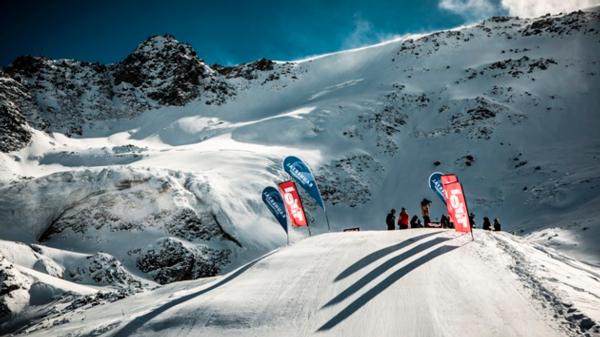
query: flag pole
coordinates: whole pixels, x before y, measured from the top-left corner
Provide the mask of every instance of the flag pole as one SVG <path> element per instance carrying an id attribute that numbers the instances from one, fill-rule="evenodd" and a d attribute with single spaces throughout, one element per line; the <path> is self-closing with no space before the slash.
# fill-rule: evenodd
<path id="1" fill-rule="evenodd" d="M 331 232 L 330 222 L 329 221 L 327 211 L 324 205 L 323 204 L 323 209 L 325 214 L 328 230 L 328 232 Z"/>
<path id="2" fill-rule="evenodd" d="M 460 186 L 463 191 L 463 197 L 465 201 L 465 206 L 467 213 L 467 217 L 469 221 L 469 225 L 470 231 L 472 237 L 472 241 L 474 241 L 474 236 L 473 232 L 474 230 L 474 226 L 471 222 L 470 212 L 469 209 L 466 194 L 464 194 L 464 188 L 462 184 L 462 183 L 459 182 Z"/>

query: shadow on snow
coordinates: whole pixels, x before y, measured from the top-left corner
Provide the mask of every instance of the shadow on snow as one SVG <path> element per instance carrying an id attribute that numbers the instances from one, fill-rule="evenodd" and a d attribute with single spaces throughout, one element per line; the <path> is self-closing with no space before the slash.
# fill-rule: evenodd
<path id="1" fill-rule="evenodd" d="M 420 257 L 397 270 L 351 303 L 340 312 L 320 327 L 317 331 L 323 331 L 331 329 L 358 310 L 397 281 L 415 269 L 435 258 L 439 256 L 447 253 L 459 247 L 457 246 L 443 245 Z M 344 299 L 364 286 L 371 280 L 375 278 L 404 259 L 438 243 L 448 240 L 447 238 L 437 238 L 420 245 L 388 261 L 368 274 L 328 303 L 324 307 L 337 303 Z"/>
<path id="2" fill-rule="evenodd" d="M 399 243 L 389 246 L 374 252 L 364 257 L 353 264 L 340 273 L 335 279 L 336 282 L 341 280 L 349 276 L 365 267 L 374 262 L 382 258 L 415 242 L 436 234 L 441 232 L 434 232 L 432 233 L 428 233 L 412 237 Z"/>
<path id="3" fill-rule="evenodd" d="M 240 275 L 257 263 L 276 252 L 278 250 L 275 250 L 241 267 L 213 285 L 193 293 L 173 300 L 166 303 L 144 315 L 135 318 L 117 332 L 113 337 L 125 337 L 131 335 L 138 329 L 152 319 L 157 316 L 173 307 L 185 302 L 219 287 L 227 283 Z"/>
<path id="4" fill-rule="evenodd" d="M 451 239 L 452 238 L 445 238 L 439 237 L 418 245 L 411 249 L 388 260 L 361 278 L 345 290 L 325 304 L 322 308 L 328 307 L 341 302 L 364 287 L 365 286 L 382 274 L 399 263 L 421 252 L 438 244 Z"/>

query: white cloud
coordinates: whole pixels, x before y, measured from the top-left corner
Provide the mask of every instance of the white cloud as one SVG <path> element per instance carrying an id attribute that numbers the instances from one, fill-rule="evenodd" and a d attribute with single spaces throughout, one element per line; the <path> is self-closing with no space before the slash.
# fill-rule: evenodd
<path id="1" fill-rule="evenodd" d="M 492 2 L 492 0 L 440 0 L 438 6 L 442 9 L 455 13 L 470 21 L 482 19 L 500 13 L 502 9 L 512 16 L 529 17 L 543 16 L 547 13 L 556 14 L 560 12 L 565 13 L 600 4 L 600 0 L 500 0 L 499 6 Z"/>
<path id="2" fill-rule="evenodd" d="M 493 15 L 497 12 L 497 8 L 488 0 L 440 0 L 439 5 L 440 8 L 454 13 L 459 15 L 468 20 L 475 20 L 483 18 Z"/>
<path id="3" fill-rule="evenodd" d="M 560 12 L 569 12 L 588 7 L 600 4 L 600 0 L 501 0 L 501 6 L 508 11 L 510 15 L 524 17 L 534 17 L 543 15 L 547 13 L 556 14 Z"/>
<path id="4" fill-rule="evenodd" d="M 360 47 L 376 43 L 395 38 L 398 36 L 394 34 L 377 31 L 370 22 L 366 20 L 359 17 L 355 17 L 354 24 L 354 28 L 352 32 L 346 37 L 342 43 L 342 48 L 347 49 Z"/>

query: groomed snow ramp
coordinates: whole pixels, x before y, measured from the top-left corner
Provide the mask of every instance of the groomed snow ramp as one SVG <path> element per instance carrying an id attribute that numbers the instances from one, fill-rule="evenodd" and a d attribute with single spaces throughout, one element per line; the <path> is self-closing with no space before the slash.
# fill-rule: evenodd
<path id="1" fill-rule="evenodd" d="M 130 318 L 107 325 L 117 326 L 105 335 L 112 336 L 413 336 L 563 336 L 580 334 L 576 323 L 569 330 L 542 302 L 538 302 L 518 274 L 507 267 L 512 257 L 504 251 L 508 234 L 476 232 L 474 241 L 468 236 L 449 231 L 426 229 L 415 229 L 407 231 L 334 233 L 315 236 L 263 257 L 221 278 L 182 295 L 173 294 L 156 299 L 143 310 L 126 316 Z M 591 336 L 596 335 L 597 327 L 593 322 L 587 333 Z M 123 304 L 127 308 L 139 311 L 139 306 Z"/>

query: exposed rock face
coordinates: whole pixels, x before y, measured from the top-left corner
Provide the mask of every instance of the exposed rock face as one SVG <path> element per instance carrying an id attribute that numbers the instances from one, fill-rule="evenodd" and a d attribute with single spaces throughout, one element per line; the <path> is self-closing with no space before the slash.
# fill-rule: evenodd
<path id="1" fill-rule="evenodd" d="M 230 80 L 241 79 L 249 81 L 259 80 L 261 85 L 265 85 L 269 82 L 276 81 L 282 78 L 287 77 L 295 80 L 298 79 L 297 74 L 297 69 L 294 69 L 294 65 L 290 62 L 282 63 L 278 63 L 267 59 L 264 58 L 250 63 L 234 66 L 222 66 L 214 63 L 211 67 L 219 74 Z M 277 89 L 276 85 L 273 89 Z"/>
<path id="2" fill-rule="evenodd" d="M 220 271 L 221 267 L 229 263 L 230 250 L 217 250 L 206 247 L 198 246 L 190 246 L 179 240 L 172 238 L 166 238 L 158 241 L 144 250 L 137 259 L 136 263 L 138 268 L 142 271 L 150 274 L 158 283 L 163 284 L 170 283 L 176 281 L 187 280 L 217 275 Z"/>
<path id="3" fill-rule="evenodd" d="M 141 282 L 133 277 L 114 256 L 104 253 L 99 252 L 86 258 L 87 263 L 67 271 L 66 273 L 69 279 L 75 282 L 84 283 L 91 283 L 99 285 L 109 285 L 133 291 L 142 287 Z"/>
<path id="4" fill-rule="evenodd" d="M 202 212 L 200 213 L 189 208 L 185 208 L 173 214 L 170 220 L 165 225 L 167 231 L 170 235 L 190 241 L 201 240 L 209 240 L 214 237 L 223 237 L 225 234 L 216 220 L 214 214 L 207 212 Z"/>
<path id="5" fill-rule="evenodd" d="M 45 179 L 29 181 L 10 185 L 0 190 L 2 194 L 21 200 L 35 194 L 45 200 L 45 204 L 64 210 L 60 214 L 44 215 L 41 211 L 29 218 L 21 214 L 7 220 L 28 223 L 53 219 L 43 232 L 36 235 L 37 239 L 49 245 L 80 240 L 91 253 L 81 264 L 67 266 L 63 271 L 49 263 L 39 262 L 39 270 L 57 275 L 78 283 L 106 285 L 132 292 L 145 287 L 124 266 L 136 266 L 150 278 L 160 283 L 165 283 L 215 275 L 230 263 L 229 256 L 234 248 L 242 246 L 234 237 L 225 232 L 216 215 L 219 211 L 210 193 L 210 185 L 200 177 L 176 171 L 148 170 L 137 168 L 120 168 L 91 171 L 57 173 Z M 48 185 L 60 186 L 60 194 L 45 195 Z M 126 244 L 114 244 L 120 240 Z"/>
<path id="6" fill-rule="evenodd" d="M 234 98 L 240 90 L 246 89 L 251 81 L 259 81 L 262 85 L 285 76 L 297 79 L 291 63 L 280 64 L 264 58 L 258 61 L 233 67 L 214 65 L 214 70 L 203 62 L 189 44 L 179 42 L 172 35 L 150 37 L 138 45 L 136 49 L 120 63 L 107 65 L 66 59 L 54 60 L 45 57 L 27 56 L 18 57 L 0 75 L 0 130 L 4 131 L 0 137 L 0 151 L 7 152 L 17 150 L 25 146 L 31 137 L 25 126 L 27 124 L 36 129 L 52 132 L 60 132 L 70 136 L 83 135 L 84 131 L 103 121 L 115 119 L 129 119 L 145 111 L 166 106 L 181 106 L 197 99 L 207 105 L 221 105 Z"/>
<path id="7" fill-rule="evenodd" d="M 226 238 L 226 234 L 220 226 L 210 208 L 204 206 L 190 207 L 195 203 L 197 198 L 179 184 L 165 177 L 133 176 L 115 182 L 113 189 L 92 192 L 86 197 L 71 206 L 56 218 L 40 238 L 41 241 L 49 240 L 60 234 L 65 235 L 76 233 L 94 236 L 97 231 L 122 232 L 142 232 L 150 229 L 190 241 L 207 240 L 214 238 Z M 190 204 L 184 204 L 177 200 L 181 200 Z"/>
<path id="8" fill-rule="evenodd" d="M 527 26 L 522 32 L 523 36 L 539 35 L 544 33 L 551 35 L 568 35 L 572 33 L 581 31 L 585 34 L 599 34 L 598 26 L 590 28 L 591 24 L 600 20 L 600 13 L 597 11 L 593 11 L 585 12 L 580 10 L 561 16 L 554 16 L 552 17 L 548 15 L 542 18 L 537 19 Z"/>
<path id="9" fill-rule="evenodd" d="M 385 95 L 381 101 L 385 104 L 380 110 L 373 113 L 367 113 L 360 115 L 358 119 L 361 125 L 368 129 L 373 129 L 377 131 L 377 147 L 381 149 L 384 153 L 391 155 L 395 154 L 399 148 L 394 136 L 401 132 L 402 127 L 407 123 L 408 117 L 405 111 L 426 107 L 429 101 L 429 99 L 425 93 L 421 94 L 404 93 L 405 85 L 393 84 L 393 91 Z"/>
<path id="10" fill-rule="evenodd" d="M 273 70 L 275 64 L 273 61 L 263 58 L 259 60 L 251 63 L 237 66 L 229 67 L 216 64 L 211 66 L 219 73 L 229 78 L 235 78 L 240 77 L 244 78 L 248 80 L 256 79 L 258 71 L 268 71 Z"/>
<path id="11" fill-rule="evenodd" d="M 488 75 L 494 78 L 509 75 L 515 78 L 521 78 L 527 74 L 531 74 L 535 72 L 547 70 L 550 67 L 558 64 L 553 58 L 537 58 L 533 59 L 525 55 L 520 58 L 513 59 L 511 58 L 494 62 L 485 66 L 474 69 L 470 68 L 465 71 L 469 74 L 463 81 L 475 79 L 476 77 L 481 76 Z"/>
<path id="12" fill-rule="evenodd" d="M 372 186 L 376 185 L 380 178 L 384 173 L 384 166 L 369 155 L 365 154 L 358 154 L 343 158 L 322 166 L 318 171 L 323 173 L 316 177 L 322 195 L 325 200 L 333 205 L 340 204 L 344 204 L 353 207 L 359 206 L 371 200 L 372 195 L 371 190 Z"/>
<path id="13" fill-rule="evenodd" d="M 148 97 L 162 105 L 182 105 L 197 97 L 204 91 L 213 91 L 216 95 L 217 91 L 224 96 L 216 99 L 217 103 L 222 103 L 227 95 L 232 95 L 233 91 L 227 84 L 215 76 L 215 72 L 200 59 L 190 45 L 181 43 L 169 35 L 151 37 L 140 44 L 135 51 L 115 67 L 114 74 L 114 84 L 118 86 L 124 82 L 140 90 Z"/>
<path id="14" fill-rule="evenodd" d="M 27 118 L 33 127 L 43 130 L 62 132 L 68 135 L 81 135 L 84 127 L 98 121 L 116 118 L 131 118 L 143 111 L 168 105 L 183 105 L 197 98 L 202 98 L 206 104 L 223 104 L 228 98 L 235 95 L 235 91 L 219 75 L 198 58 L 195 51 L 187 44 L 182 43 L 168 35 L 150 37 L 139 45 L 132 54 L 118 64 L 108 65 L 70 60 L 53 60 L 43 57 L 23 56 L 18 58 L 5 70 L 6 74 L 21 84 L 25 96 L 31 96 L 33 104 L 27 107 Z M 0 101 L 5 102 L 4 98 L 0 96 Z"/>
<path id="15" fill-rule="evenodd" d="M 31 133 L 28 127 L 27 121 L 21 110 L 23 108 L 31 108 L 30 98 L 25 89 L 19 83 L 0 72 L 0 152 L 8 152 L 17 150 L 28 144 L 31 139 Z"/>
<path id="16" fill-rule="evenodd" d="M 41 57 L 24 56 L 16 59 L 6 71 L 11 77 L 20 82 L 31 96 L 35 106 L 28 119 L 32 126 L 38 129 L 63 132 L 69 135 L 78 135 L 82 133 L 82 128 L 85 123 L 90 121 L 121 117 L 130 117 L 133 112 L 148 108 L 147 104 L 134 99 L 135 95 L 119 95 L 113 91 L 110 75 L 109 68 L 103 65 L 71 60 L 51 60 Z M 116 97 L 119 105 L 112 100 Z M 122 104 L 125 108 L 117 108 Z"/>

